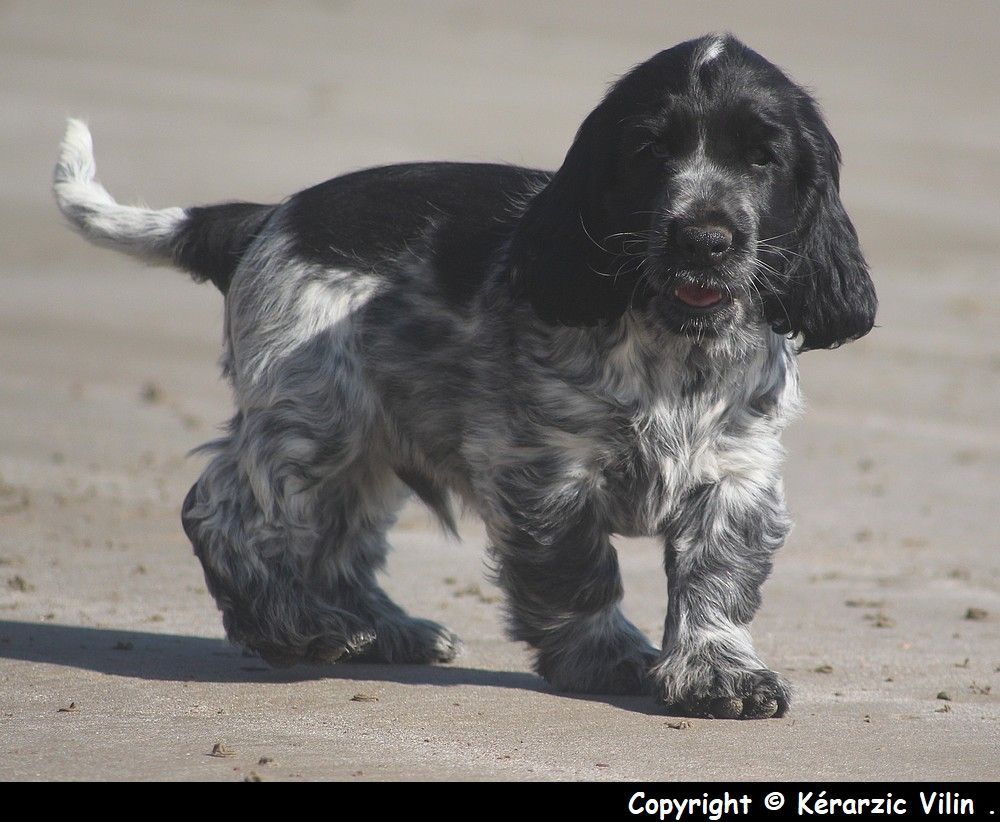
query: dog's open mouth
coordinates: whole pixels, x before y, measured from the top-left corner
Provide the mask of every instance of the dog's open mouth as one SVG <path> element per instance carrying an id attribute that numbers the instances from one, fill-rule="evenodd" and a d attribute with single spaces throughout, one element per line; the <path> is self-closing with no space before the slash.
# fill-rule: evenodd
<path id="1" fill-rule="evenodd" d="M 720 306 L 724 301 L 724 296 L 722 292 L 716 289 L 691 283 L 686 283 L 677 287 L 674 291 L 674 297 L 685 306 L 692 309 L 705 310 Z"/>

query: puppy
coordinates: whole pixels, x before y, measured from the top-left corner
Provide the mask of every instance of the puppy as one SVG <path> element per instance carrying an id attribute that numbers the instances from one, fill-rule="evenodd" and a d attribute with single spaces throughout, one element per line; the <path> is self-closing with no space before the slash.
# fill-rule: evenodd
<path id="1" fill-rule="evenodd" d="M 840 152 L 811 97 L 773 65 L 731 36 L 706 36 L 661 52 L 620 79 L 585 121 L 556 173 L 502 165 L 445 163 L 395 165 L 346 174 L 272 205 L 244 203 L 156 210 L 118 205 L 95 180 L 90 135 L 82 123 L 70 121 L 55 174 L 55 193 L 63 213 L 89 240 L 211 280 L 226 297 L 224 370 L 238 406 L 225 436 L 204 446 L 214 457 L 183 503 L 182 519 L 231 638 L 275 664 L 353 659 L 399 663 L 446 662 L 456 655 L 460 642 L 450 629 L 403 612 L 376 583 L 389 549 L 386 536 L 404 499 L 415 493 L 452 532 L 455 497 L 483 517 L 497 581 L 505 592 L 510 636 L 532 646 L 536 671 L 559 690 L 610 693 L 650 692 L 677 712 L 728 718 L 780 717 L 788 709 L 790 689 L 756 654 L 749 630 L 772 559 L 791 527 L 782 497 L 780 433 L 799 407 L 796 354 L 857 339 L 873 328 L 877 300 L 856 234 L 838 196 Z M 619 606 L 623 591 L 612 534 L 654 536 L 662 541 L 669 596 L 661 651 L 625 618 Z"/>

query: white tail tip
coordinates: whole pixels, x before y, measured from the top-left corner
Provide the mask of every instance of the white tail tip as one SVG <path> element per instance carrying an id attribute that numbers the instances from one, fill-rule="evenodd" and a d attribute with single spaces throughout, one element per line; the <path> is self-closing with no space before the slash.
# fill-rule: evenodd
<path id="1" fill-rule="evenodd" d="M 86 124 L 76 119 L 68 119 L 54 174 L 53 189 L 59 208 L 73 226 L 92 242 L 128 253 L 150 262 L 170 262 L 170 244 L 186 213 L 180 207 L 157 210 L 118 204 L 95 178 L 96 172 L 91 134 Z"/>
<path id="2" fill-rule="evenodd" d="M 70 118 L 61 144 L 55 174 L 55 185 L 68 181 L 89 182 L 94 180 L 96 173 L 91 132 L 82 120 Z"/>

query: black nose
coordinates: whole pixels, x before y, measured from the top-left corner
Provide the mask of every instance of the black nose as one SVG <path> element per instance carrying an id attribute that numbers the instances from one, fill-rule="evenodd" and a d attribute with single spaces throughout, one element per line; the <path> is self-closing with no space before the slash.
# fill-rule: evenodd
<path id="1" fill-rule="evenodd" d="M 677 231 L 676 243 L 680 251 L 693 263 L 697 265 L 711 265 L 720 262 L 732 248 L 733 236 L 731 231 L 724 226 L 707 224 L 682 225 Z"/>

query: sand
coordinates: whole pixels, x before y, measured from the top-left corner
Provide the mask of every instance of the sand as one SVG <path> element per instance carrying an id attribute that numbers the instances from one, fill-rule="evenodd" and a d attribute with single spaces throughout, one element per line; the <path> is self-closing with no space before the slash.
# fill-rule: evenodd
<path id="1" fill-rule="evenodd" d="M 544 3 L 516 1 L 501 4 L 3 3 L 0 8 L 0 780 L 16 779 L 426 779 L 983 779 L 997 776 L 1000 583 L 997 564 L 1000 440 L 998 77 L 998 20 L 992 3 L 702 3 Z M 483 530 L 475 521 L 462 522 L 462 543 L 443 537 L 419 508 L 407 509 L 396 530 L 387 586 L 412 611 L 446 622 L 464 637 L 466 654 L 445 667 L 340 666 L 273 671 L 224 642 L 220 620 L 178 521 L 179 504 L 203 463 L 186 452 L 213 436 L 231 405 L 216 371 L 222 300 L 211 288 L 88 246 L 61 225 L 47 188 L 65 115 L 85 116 L 95 133 L 100 178 L 120 199 L 167 206 L 240 198 L 269 201 L 349 169 L 403 159 L 458 159 L 554 166 L 609 80 L 662 47 L 716 29 L 730 29 L 817 91 L 844 152 L 843 194 L 869 256 L 882 300 L 879 329 L 855 345 L 802 357 L 809 411 L 788 433 L 787 495 L 798 526 L 780 554 L 753 631 L 763 658 L 793 681 L 798 698 L 786 719 L 757 722 L 695 720 L 680 729 L 648 699 L 569 696 L 553 692 L 530 672 L 526 650 L 504 639 L 497 593 L 485 580 Z M 620 540 L 629 615 L 655 637 L 666 609 L 660 552 L 652 540 Z"/>

